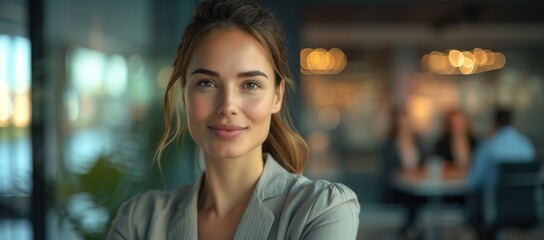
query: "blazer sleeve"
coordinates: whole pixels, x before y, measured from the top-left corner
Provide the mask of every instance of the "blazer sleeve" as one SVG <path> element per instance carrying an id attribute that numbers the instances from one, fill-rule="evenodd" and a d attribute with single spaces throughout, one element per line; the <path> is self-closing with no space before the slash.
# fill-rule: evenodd
<path id="1" fill-rule="evenodd" d="M 110 240 L 122 240 L 135 239 L 129 234 L 132 232 L 131 228 L 133 225 L 132 221 L 133 219 L 132 215 L 133 215 L 137 200 L 139 196 L 134 196 L 130 200 L 123 202 L 119 208 L 116 218 L 112 222 L 110 230 L 107 239 Z"/>
<path id="2" fill-rule="evenodd" d="M 315 201 L 309 213 L 308 224 L 303 234 L 303 239 L 320 240 L 336 239 L 340 240 L 349 239 L 356 239 L 359 223 L 359 218 L 360 206 L 356 194 L 349 188 L 341 184 L 335 183 L 331 183 L 320 192 Z"/>
<path id="3" fill-rule="evenodd" d="M 112 222 L 110 230 L 107 239 L 110 240 L 132 240 L 145 238 L 147 236 L 150 224 L 150 220 L 154 210 L 154 206 L 157 201 L 164 198 L 160 191 L 149 191 L 135 196 L 121 204 L 116 217 Z"/>

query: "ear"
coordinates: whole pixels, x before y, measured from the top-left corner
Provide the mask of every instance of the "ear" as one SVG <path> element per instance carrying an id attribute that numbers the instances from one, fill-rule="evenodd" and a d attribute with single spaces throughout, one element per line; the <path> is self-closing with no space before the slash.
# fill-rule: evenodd
<path id="1" fill-rule="evenodd" d="M 279 85 L 276 87 L 274 96 L 274 100 L 272 108 L 272 113 L 276 113 L 280 111 L 282 105 L 285 88 L 285 81 L 283 80 L 281 80 Z"/>

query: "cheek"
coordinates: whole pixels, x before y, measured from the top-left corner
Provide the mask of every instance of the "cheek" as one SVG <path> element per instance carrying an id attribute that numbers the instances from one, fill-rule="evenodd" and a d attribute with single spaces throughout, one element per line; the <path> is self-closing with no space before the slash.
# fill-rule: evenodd
<path id="1" fill-rule="evenodd" d="M 272 112 L 272 100 L 270 99 L 259 99 L 261 100 L 257 100 L 249 101 L 246 105 L 245 112 L 247 117 L 251 119 L 256 125 L 259 124 L 265 124 L 266 120 L 269 120 L 271 116 Z"/>
<path id="2" fill-rule="evenodd" d="M 186 112 L 188 123 L 189 128 L 194 128 L 199 123 L 204 122 L 203 120 L 209 115 L 213 108 L 211 104 L 212 101 L 194 95 L 188 94 L 186 100 Z"/>

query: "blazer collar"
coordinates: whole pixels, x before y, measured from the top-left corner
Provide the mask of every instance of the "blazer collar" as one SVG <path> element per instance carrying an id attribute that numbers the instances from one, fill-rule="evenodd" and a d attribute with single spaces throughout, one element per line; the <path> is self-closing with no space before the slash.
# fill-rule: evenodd
<path id="1" fill-rule="evenodd" d="M 274 221 L 274 215 L 267 207 L 258 197 L 256 194 L 253 194 L 243 214 L 237 227 L 234 239 L 266 239 L 269 233 Z"/>
<path id="2" fill-rule="evenodd" d="M 235 239 L 266 239 L 274 221 L 274 215 L 262 201 L 282 194 L 288 186 L 291 174 L 280 165 L 276 161 L 268 152 L 265 156 L 265 165 L 262 174 L 258 181 L 253 194 L 243 214 L 235 234 Z M 204 172 L 192 186 L 190 191 L 183 197 L 178 205 L 177 213 L 174 215 L 173 224 L 168 233 L 168 239 L 198 239 L 198 233 L 197 225 L 198 219 L 197 203 L 198 195 L 203 180 Z"/>
<path id="3" fill-rule="evenodd" d="M 288 186 L 291 179 L 290 178 L 295 175 L 291 174 L 278 163 L 270 153 L 265 153 L 265 160 L 266 158 L 264 169 L 258 182 L 255 188 L 255 192 L 254 194 L 258 196 L 261 201 L 263 201 L 269 198 L 277 196 L 283 193 Z"/>
<path id="4" fill-rule="evenodd" d="M 178 205 L 172 221 L 172 226 L 169 228 L 168 237 L 167 239 L 198 239 L 198 230 L 197 226 L 198 218 L 197 204 L 199 191 L 202 183 L 204 174 L 201 174 L 199 178 L 195 181 L 191 188 L 189 192 L 184 195 Z"/>
<path id="5" fill-rule="evenodd" d="M 273 224 L 274 220 L 274 215 L 270 209 L 264 203 L 265 200 L 281 195 L 285 190 L 289 182 L 288 180 L 291 175 L 280 165 L 276 161 L 270 154 L 265 154 L 265 165 L 262 174 L 258 181 L 253 194 L 247 207 L 246 208 L 238 226 L 234 239 L 266 239 Z"/>

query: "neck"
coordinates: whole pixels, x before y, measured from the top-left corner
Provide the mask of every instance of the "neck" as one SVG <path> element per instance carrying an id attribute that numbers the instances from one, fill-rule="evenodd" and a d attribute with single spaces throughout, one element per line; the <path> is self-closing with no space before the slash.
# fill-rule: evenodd
<path id="1" fill-rule="evenodd" d="M 237 209 L 244 209 L 251 196 L 255 186 L 264 168 L 263 155 L 262 157 L 261 149 L 257 149 L 241 157 L 233 158 L 219 159 L 207 154 L 204 155 L 205 164 L 206 170 L 203 183 L 199 195 L 199 210 L 212 212 L 220 216 L 225 216 L 230 212 Z"/>

